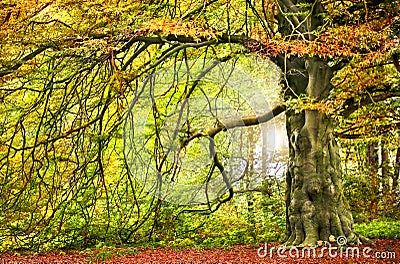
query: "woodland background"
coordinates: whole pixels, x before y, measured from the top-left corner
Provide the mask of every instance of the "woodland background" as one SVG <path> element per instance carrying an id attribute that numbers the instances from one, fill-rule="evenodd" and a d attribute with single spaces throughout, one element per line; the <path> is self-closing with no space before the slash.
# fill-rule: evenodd
<path id="1" fill-rule="evenodd" d="M 347 64 L 336 72 L 332 82 L 335 87 L 328 100 L 318 101 L 303 97 L 284 102 L 285 106 L 295 111 L 315 109 L 333 117 L 337 123 L 335 132 L 341 147 L 344 193 L 352 210 L 356 231 L 369 238 L 400 238 L 400 147 L 399 129 L 400 125 L 399 72 L 398 64 L 400 19 L 397 1 L 324 1 L 326 24 L 317 32 L 318 42 L 286 38 L 273 29 L 274 17 L 278 11 L 274 1 L 125 1 L 44 1 L 0 1 L 0 235 L 0 251 L 25 250 L 42 252 L 59 249 L 113 248 L 127 246 L 167 246 L 175 248 L 210 248 L 281 241 L 285 234 L 285 182 L 283 173 L 287 159 L 287 145 L 283 114 L 276 117 L 273 124 L 277 132 L 277 149 L 269 166 L 254 165 L 263 163 L 263 126 L 251 128 L 252 162 L 231 200 L 196 206 L 181 206 L 163 201 L 147 193 L 127 168 L 123 152 L 123 120 L 132 99 L 147 77 L 156 70 L 187 58 L 224 60 L 239 66 L 250 75 L 265 79 L 269 86 L 264 92 L 274 106 L 283 104 L 283 96 L 280 90 L 280 72 L 268 58 L 280 54 L 287 56 L 317 56 L 328 59 L 335 65 Z M 255 41 L 231 43 L 224 34 L 236 33 Z M 257 177 L 263 180 L 256 188 L 248 188 L 248 183 Z M 196 179 L 198 175 L 194 173 L 187 176 Z"/>

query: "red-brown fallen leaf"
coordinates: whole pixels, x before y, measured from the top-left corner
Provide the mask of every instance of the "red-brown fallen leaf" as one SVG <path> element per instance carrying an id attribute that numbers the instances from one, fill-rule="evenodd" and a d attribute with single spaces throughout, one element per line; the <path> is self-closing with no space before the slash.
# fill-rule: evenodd
<path id="1" fill-rule="evenodd" d="M 340 258 L 340 250 L 336 257 L 329 256 L 328 251 L 324 251 L 323 257 L 320 256 L 321 250 L 319 248 L 315 257 L 310 257 L 306 254 L 302 257 L 294 257 L 294 250 L 292 254 L 287 250 L 283 255 L 286 257 L 279 257 L 277 252 L 273 250 L 272 254 L 268 249 L 266 256 L 262 259 L 257 253 L 258 247 L 247 245 L 241 245 L 235 246 L 229 249 L 189 249 L 177 250 L 165 247 L 139 249 L 140 253 L 135 255 L 128 255 L 120 257 L 115 256 L 105 261 L 99 259 L 94 255 L 74 253 L 70 252 L 65 255 L 55 252 L 42 255 L 37 255 L 15 256 L 11 253 L 3 254 L 0 255 L 0 264 L 62 264 L 85 263 L 110 263 L 127 264 L 136 263 L 140 264 L 151 263 L 206 263 L 210 264 L 223 263 L 229 264 L 240 263 L 299 263 L 303 264 L 310 263 L 320 264 L 325 263 L 383 263 L 400 263 L 400 240 L 393 240 L 385 239 L 383 240 L 373 240 L 376 244 L 368 254 L 370 257 L 363 256 L 362 252 L 367 246 L 359 246 L 360 256 L 351 257 L 351 253 L 347 258 L 344 252 Z M 376 258 L 375 253 L 386 254 L 387 258 Z M 274 243 L 267 246 L 270 248 L 278 244 Z M 394 252 L 389 256 L 389 252 Z M 265 245 L 260 244 L 260 247 Z"/>

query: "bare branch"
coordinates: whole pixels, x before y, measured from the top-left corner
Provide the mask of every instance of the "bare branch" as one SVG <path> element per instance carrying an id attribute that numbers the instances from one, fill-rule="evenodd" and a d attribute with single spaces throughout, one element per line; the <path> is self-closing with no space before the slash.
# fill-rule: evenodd
<path id="1" fill-rule="evenodd" d="M 192 16 L 197 14 L 212 4 L 218 1 L 219 0 L 208 0 L 210 1 L 206 1 L 202 4 L 191 10 L 190 10 L 184 14 L 181 18 L 183 20 L 191 17 Z"/>

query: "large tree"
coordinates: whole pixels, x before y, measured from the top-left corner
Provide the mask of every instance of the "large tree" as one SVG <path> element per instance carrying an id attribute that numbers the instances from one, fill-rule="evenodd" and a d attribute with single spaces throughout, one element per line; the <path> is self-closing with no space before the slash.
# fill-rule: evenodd
<path id="1" fill-rule="evenodd" d="M 369 132 L 367 120 L 374 120 L 373 115 L 379 113 L 379 121 L 373 125 L 386 131 L 398 131 L 399 121 L 395 111 L 389 111 L 399 94 L 396 66 L 398 62 L 399 7 L 397 1 L 309 1 L 305 0 L 251 1 L 227 1 L 210 0 L 201 2 L 153 1 L 48 1 L 1 3 L 1 91 L 2 131 L 1 142 L 2 220 L 15 216 L 15 206 L 19 204 L 20 220 L 28 216 L 28 228 L 22 229 L 20 223 L 7 227 L 20 235 L 37 234 L 57 217 L 63 218 L 65 212 L 80 207 L 83 215 L 90 215 L 79 200 L 70 200 L 80 194 L 84 202 L 106 195 L 104 207 L 110 212 L 110 207 L 128 193 L 117 188 L 122 182 L 131 189 L 132 205 L 130 211 L 147 220 L 151 214 L 139 210 L 141 203 L 128 170 L 124 168 L 116 182 L 116 194 L 108 186 L 107 174 L 117 169 L 107 164 L 115 149 L 125 110 L 142 88 L 141 81 L 165 63 L 202 57 L 229 61 L 240 53 L 250 53 L 265 59 L 270 59 L 281 69 L 282 79 L 281 86 L 285 104 L 275 107 L 271 112 L 222 123 L 201 131 L 192 131 L 187 123 L 187 138 L 181 138 L 182 147 L 201 137 L 213 138 L 225 130 L 240 126 L 249 126 L 265 122 L 285 111 L 290 152 L 286 179 L 287 245 L 315 245 L 318 240 L 328 240 L 330 236 L 344 236 L 352 243 L 360 243 L 360 236 L 354 232 L 351 213 L 343 197 L 342 178 L 337 136 L 348 138 L 359 137 Z M 121 226 L 121 240 L 128 240 L 144 223 L 140 220 Z M 214 153 L 213 168 L 221 172 L 225 182 L 223 164 Z M 162 144 L 154 143 L 154 155 L 165 155 Z M 197 84 L 196 80 L 192 87 L 179 96 L 188 100 Z M 233 196 L 232 186 L 227 183 L 228 195 L 218 202 L 225 202 Z M 156 215 L 162 201 L 158 200 L 149 203 Z M 366 107 L 372 104 L 377 110 L 368 116 Z M 48 190 L 45 202 L 41 200 L 43 194 L 38 187 Z M 210 153 L 215 151 L 214 141 L 210 140 Z M 121 219 L 129 218 L 121 209 Z M 54 224 L 63 227 L 63 219 Z"/>

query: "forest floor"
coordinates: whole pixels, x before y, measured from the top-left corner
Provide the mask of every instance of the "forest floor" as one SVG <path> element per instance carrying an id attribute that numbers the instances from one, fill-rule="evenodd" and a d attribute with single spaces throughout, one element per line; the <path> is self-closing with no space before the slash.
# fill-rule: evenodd
<path id="1" fill-rule="evenodd" d="M 351 247 L 335 250 L 335 248 L 318 248 L 315 253 L 311 250 L 290 250 L 283 253 L 272 249 L 279 244 L 273 243 L 267 245 L 267 250 L 265 250 L 266 246 L 261 244 L 257 247 L 250 245 L 239 245 L 226 249 L 173 249 L 166 247 L 149 248 L 123 249 L 102 249 L 79 252 L 75 251 L 60 252 L 55 252 L 43 254 L 4 253 L 0 255 L 0 264 L 44 264 L 105 263 L 128 263 L 210 263 L 300 263 L 304 264 L 309 263 L 400 263 L 400 240 L 381 239 L 375 240 L 376 246 L 369 246 Z"/>

